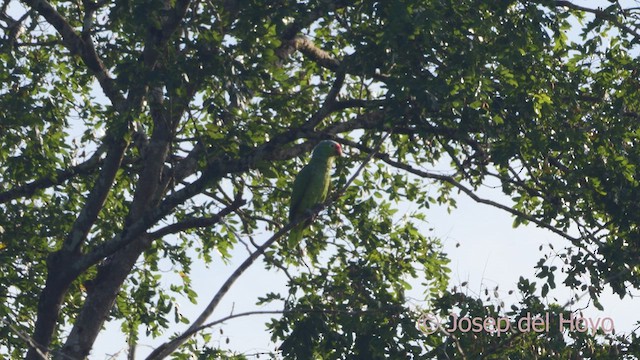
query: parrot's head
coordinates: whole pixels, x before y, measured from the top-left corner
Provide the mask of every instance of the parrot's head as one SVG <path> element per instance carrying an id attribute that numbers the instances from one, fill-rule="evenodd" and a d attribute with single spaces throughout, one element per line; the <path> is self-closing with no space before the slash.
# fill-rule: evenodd
<path id="1" fill-rule="evenodd" d="M 338 157 L 342 156 L 342 148 L 340 144 L 334 141 L 330 140 L 324 140 L 319 143 L 315 148 L 312 156 L 317 157 L 315 156 L 322 157 Z"/>

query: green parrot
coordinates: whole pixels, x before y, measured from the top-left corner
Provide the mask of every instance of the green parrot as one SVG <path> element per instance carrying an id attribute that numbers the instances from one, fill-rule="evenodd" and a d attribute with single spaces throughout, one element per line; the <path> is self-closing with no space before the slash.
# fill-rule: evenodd
<path id="1" fill-rule="evenodd" d="M 325 201 L 329 192 L 331 175 L 330 172 L 335 157 L 342 155 L 342 149 L 340 144 L 334 141 L 328 140 L 324 140 L 319 143 L 313 151 L 310 162 L 299 172 L 294 181 L 289 211 L 289 221 L 293 222 L 301 218 L 309 216 L 309 212 L 317 205 Z M 298 224 L 291 230 L 289 235 L 288 244 L 292 246 L 300 243 L 304 229 L 310 225 L 312 219 L 308 219 Z"/>

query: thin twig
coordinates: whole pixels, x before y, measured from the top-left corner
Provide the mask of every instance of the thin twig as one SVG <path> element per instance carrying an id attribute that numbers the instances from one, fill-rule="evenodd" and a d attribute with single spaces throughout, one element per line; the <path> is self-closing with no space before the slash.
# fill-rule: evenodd
<path id="1" fill-rule="evenodd" d="M 320 309 L 302 309 L 280 310 L 260 310 L 243 312 L 229 315 L 214 321 L 204 324 L 197 329 L 196 332 L 218 325 L 232 319 L 255 315 L 265 315 L 274 314 L 281 315 L 298 313 L 301 314 L 321 313 L 339 314 L 360 315 L 384 310 L 384 308 L 372 308 L 360 310 L 342 310 Z"/>
<path id="2" fill-rule="evenodd" d="M 242 206 L 246 204 L 246 201 L 239 196 L 225 208 L 216 214 L 206 217 L 191 217 L 166 226 L 148 235 L 150 239 L 157 239 L 167 235 L 177 233 L 189 229 L 207 227 L 213 226 L 218 223 L 229 214 L 235 211 Z"/>

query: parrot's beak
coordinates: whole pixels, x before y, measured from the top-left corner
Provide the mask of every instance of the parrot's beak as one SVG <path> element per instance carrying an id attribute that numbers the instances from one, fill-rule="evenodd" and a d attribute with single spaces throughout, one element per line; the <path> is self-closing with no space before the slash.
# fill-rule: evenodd
<path id="1" fill-rule="evenodd" d="M 340 144 L 336 144 L 336 149 L 337 155 L 338 157 L 342 157 L 342 148 Z"/>

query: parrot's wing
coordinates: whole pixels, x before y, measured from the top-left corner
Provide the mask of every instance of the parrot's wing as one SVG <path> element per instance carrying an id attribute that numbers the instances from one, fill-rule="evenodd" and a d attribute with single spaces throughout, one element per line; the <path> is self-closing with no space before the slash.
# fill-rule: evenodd
<path id="1" fill-rule="evenodd" d="M 322 195 L 320 202 L 325 202 L 329 194 L 331 194 L 334 184 L 329 180 L 326 188 L 326 192 Z"/>
<path id="2" fill-rule="evenodd" d="M 294 221 L 294 219 L 307 209 L 302 208 L 303 199 L 308 195 L 307 193 L 309 189 L 309 178 L 311 174 L 311 169 L 306 165 L 298 174 L 294 180 L 289 211 L 289 221 Z"/>

